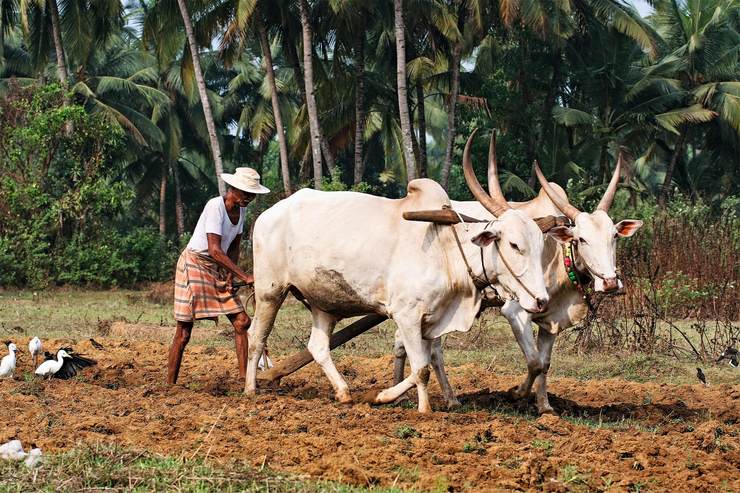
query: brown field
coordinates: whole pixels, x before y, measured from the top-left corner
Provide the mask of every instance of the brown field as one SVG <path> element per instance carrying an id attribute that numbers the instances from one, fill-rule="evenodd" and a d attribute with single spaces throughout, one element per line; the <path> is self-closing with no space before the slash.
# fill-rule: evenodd
<path id="1" fill-rule="evenodd" d="M 431 390 L 434 413 L 422 416 L 407 405 L 374 407 L 361 403 L 343 407 L 332 401 L 329 382 L 314 364 L 285 379 L 278 389 L 266 389 L 253 399 L 244 397 L 236 374 L 234 353 L 223 324 L 217 328 L 198 327 L 205 333 L 188 347 L 178 387 L 163 385 L 167 330 L 150 321 L 136 325 L 127 335 L 125 325 L 79 328 L 75 336 L 45 341 L 47 349 L 72 343 L 76 350 L 98 359 L 99 365 L 70 381 L 40 381 L 30 377 L 32 366 L 26 353 L 15 379 L 0 381 L 0 443 L 16 437 L 51 454 L 94 444 L 113 444 L 129 449 L 189 459 L 197 456 L 227 468 L 236 461 L 252 468 L 364 487 L 446 491 L 528 490 L 533 491 L 740 491 L 740 388 L 735 375 L 723 369 L 707 370 L 708 377 L 727 382 L 714 384 L 670 383 L 684 367 L 645 369 L 644 378 L 584 380 L 553 375 L 550 388 L 552 404 L 562 415 L 537 417 L 532 402 L 513 402 L 506 393 L 522 377 L 515 351 L 481 355 L 450 348 L 450 377 L 463 405 L 453 412 L 444 411 L 440 390 L 433 378 Z M 390 383 L 392 361 L 385 348 L 349 348 L 335 358 L 340 369 L 355 395 Z M 15 322 L 4 303 L 3 337 L 10 335 L 26 344 L 28 337 L 11 327 Z M 285 332 L 276 338 L 278 355 L 290 352 L 293 337 Z M 85 336 L 93 335 L 107 349 L 96 351 Z M 564 366 L 564 374 L 577 375 L 574 359 Z M 650 371 L 666 372 L 659 378 L 650 378 Z M 374 329 L 375 337 L 385 341 L 382 330 Z M 102 326 L 93 319 L 89 326 Z"/>

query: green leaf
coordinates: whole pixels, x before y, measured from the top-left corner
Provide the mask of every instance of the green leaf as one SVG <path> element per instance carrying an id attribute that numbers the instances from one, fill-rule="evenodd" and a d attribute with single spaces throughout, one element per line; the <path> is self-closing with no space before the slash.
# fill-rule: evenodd
<path id="1" fill-rule="evenodd" d="M 676 134 L 679 134 L 678 126 L 685 123 L 694 124 L 705 123 L 710 121 L 716 117 L 717 113 L 703 107 L 699 104 L 695 104 L 691 106 L 674 110 L 664 113 L 655 116 L 656 121 L 665 129 Z"/>
<path id="2" fill-rule="evenodd" d="M 572 108 L 568 108 L 557 106 L 555 106 L 552 111 L 552 116 L 558 123 L 570 127 L 580 125 L 591 125 L 597 122 L 596 118 L 592 115 L 583 111 Z"/>

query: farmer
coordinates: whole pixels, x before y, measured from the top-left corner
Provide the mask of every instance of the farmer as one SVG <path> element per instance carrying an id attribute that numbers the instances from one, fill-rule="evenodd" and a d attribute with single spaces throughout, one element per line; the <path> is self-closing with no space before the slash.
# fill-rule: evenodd
<path id="1" fill-rule="evenodd" d="M 255 170 L 247 167 L 236 168 L 234 174 L 222 173 L 221 177 L 228 186 L 227 195 L 213 198 L 207 202 L 186 248 L 181 254 L 177 263 L 174 296 L 174 315 L 177 322 L 176 334 L 169 352 L 167 380 L 169 384 L 176 384 L 184 350 L 190 338 L 194 321 L 200 319 L 216 319 L 221 315 L 227 316 L 234 327 L 237 357 L 240 377 L 245 379 L 248 350 L 247 331 L 251 321 L 236 293 L 237 289 L 232 286 L 232 279 L 237 278 L 247 284 L 253 284 L 254 278 L 240 269 L 238 263 L 242 233 L 244 229 L 245 207 L 259 194 L 269 193 L 269 189 L 260 184 L 260 176 Z"/>

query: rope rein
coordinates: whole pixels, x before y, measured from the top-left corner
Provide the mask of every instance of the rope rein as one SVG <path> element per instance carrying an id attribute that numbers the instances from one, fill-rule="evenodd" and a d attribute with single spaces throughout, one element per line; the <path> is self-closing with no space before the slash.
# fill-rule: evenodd
<path id="1" fill-rule="evenodd" d="M 489 280 L 485 271 L 485 266 L 483 266 L 483 272 L 486 279 L 482 279 L 474 273 L 466 257 L 460 241 L 455 226 L 451 224 L 454 237 L 459 250 L 468 273 L 472 280 L 475 286 L 480 290 L 489 287 L 493 288 L 493 283 Z M 482 248 L 481 251 L 481 259 L 483 259 L 482 254 Z"/>
<path id="2" fill-rule="evenodd" d="M 499 298 L 498 294 L 495 289 L 494 284 L 498 279 L 495 277 L 493 282 L 488 277 L 485 266 L 483 247 L 479 247 L 483 275 L 483 279 L 474 273 L 466 257 L 456 229 L 453 223 L 452 230 L 457 246 L 460 252 L 468 273 L 476 287 L 480 290 L 490 287 L 493 288 Z M 495 240 L 494 245 L 498 255 L 511 275 L 524 290 L 531 296 L 533 300 L 537 300 L 537 296 L 522 282 L 519 275 L 516 274 L 500 251 L 497 240 Z M 468 232 L 467 225 L 458 213 L 461 222 Z"/>
<path id="3" fill-rule="evenodd" d="M 532 297 L 532 299 L 536 301 L 538 299 L 536 295 L 522 282 L 519 275 L 515 274 L 513 270 L 508 263 L 505 258 L 502 254 L 500 250 L 497 242 L 495 240 L 494 245 L 499 257 L 502 261 L 509 272 L 516 280 L 519 285 Z M 482 255 L 482 247 L 481 249 L 481 257 Z M 485 273 L 485 267 L 484 270 Z"/>

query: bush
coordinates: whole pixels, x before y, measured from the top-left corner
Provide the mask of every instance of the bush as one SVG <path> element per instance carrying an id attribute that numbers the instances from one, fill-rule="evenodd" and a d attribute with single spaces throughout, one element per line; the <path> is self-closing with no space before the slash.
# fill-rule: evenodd
<path id="1" fill-rule="evenodd" d="M 170 277 L 173 271 L 177 247 L 166 241 L 155 231 L 132 225 L 128 217 L 133 209 L 135 193 L 132 185 L 118 178 L 122 172 L 122 131 L 100 117 L 86 113 L 80 105 L 63 105 L 62 90 L 57 85 L 21 87 L 11 85 L 0 102 L 0 147 L 4 150 L 0 176 L 0 285 L 42 287 L 51 284 L 64 284 L 106 286 L 127 285 Z M 73 123 L 74 132 L 68 133 L 65 128 L 66 122 Z"/>
<path id="2" fill-rule="evenodd" d="M 171 243 L 163 239 L 156 230 L 138 229 L 128 234 L 121 234 L 111 231 L 92 242 L 80 235 L 76 236 L 68 243 L 60 248 L 53 267 L 53 279 L 60 284 L 67 284 L 108 287 L 122 285 L 130 285 L 144 281 L 158 281 L 170 277 L 174 269 L 177 250 Z"/>

